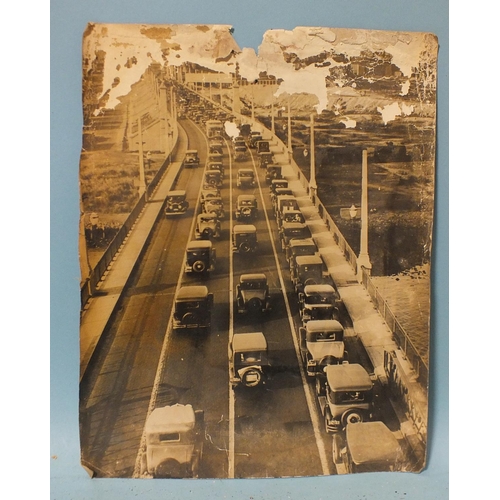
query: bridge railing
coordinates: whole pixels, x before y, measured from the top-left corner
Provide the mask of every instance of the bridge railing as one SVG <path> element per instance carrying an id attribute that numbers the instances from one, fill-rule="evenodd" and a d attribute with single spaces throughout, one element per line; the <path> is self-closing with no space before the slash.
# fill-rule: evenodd
<path id="1" fill-rule="evenodd" d="M 83 310 L 87 302 L 97 291 L 97 286 L 104 276 L 106 271 L 124 242 L 126 238 L 146 204 L 148 199 L 152 196 L 159 183 L 175 155 L 178 147 L 178 127 L 177 120 L 173 120 L 173 134 L 172 149 L 166 152 L 166 157 L 163 163 L 151 181 L 147 186 L 144 194 L 140 196 L 135 206 L 123 224 L 110 243 L 97 263 L 83 283 L 81 287 L 81 309 Z"/>
<path id="2" fill-rule="evenodd" d="M 363 284 L 370 296 L 372 301 L 391 331 L 394 339 L 396 343 L 414 370 L 417 376 L 419 382 L 423 387 L 427 387 L 429 379 L 429 370 L 428 365 L 419 353 L 408 334 L 398 320 L 396 316 L 391 309 L 388 303 L 374 284 L 368 272 L 363 267 L 362 274 Z"/>

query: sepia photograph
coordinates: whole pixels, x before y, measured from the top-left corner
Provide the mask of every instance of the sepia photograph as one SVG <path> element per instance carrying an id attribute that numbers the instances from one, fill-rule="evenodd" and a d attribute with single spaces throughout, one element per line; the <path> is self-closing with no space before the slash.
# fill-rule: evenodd
<path id="1" fill-rule="evenodd" d="M 376 472 L 421 473 L 427 465 L 428 433 L 432 232 L 434 224 L 438 37 L 431 33 L 302 26 L 265 31 L 258 51 L 237 45 L 230 24 L 110 24 L 89 23 L 82 35 L 82 102 L 83 124 L 79 172 L 80 345 L 79 416 L 81 466 L 94 478 L 212 479 L 310 477 Z"/>

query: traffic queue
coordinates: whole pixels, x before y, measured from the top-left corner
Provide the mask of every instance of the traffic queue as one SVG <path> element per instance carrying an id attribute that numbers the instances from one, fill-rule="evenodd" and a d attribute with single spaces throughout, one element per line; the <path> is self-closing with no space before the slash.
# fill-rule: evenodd
<path id="1" fill-rule="evenodd" d="M 350 429 L 375 421 L 374 377 L 359 363 L 350 361 L 344 338 L 345 331 L 340 312 L 342 305 L 338 291 L 312 235 L 298 202 L 271 150 L 270 145 L 258 131 L 247 130 L 246 134 L 231 138 L 231 153 L 236 184 L 240 190 L 251 190 L 259 185 L 255 170 L 239 165 L 255 153 L 258 158 L 257 166 L 264 171 L 277 230 L 273 229 L 276 247 L 282 250 L 288 267 L 286 271 L 296 296 L 300 325 L 296 332 L 304 377 L 313 383 L 319 410 L 323 419 L 325 433 L 333 435 L 333 460 L 339 472 L 355 472 L 365 470 L 396 470 L 401 459 L 401 447 L 384 423 L 377 422 L 378 453 L 372 449 L 369 460 L 360 450 L 359 433 Z M 203 117 L 185 110 L 186 115 L 205 127 L 208 144 L 208 159 L 204 170 L 194 234 L 186 249 L 184 273 L 200 278 L 197 284 L 180 286 L 175 297 L 171 328 L 173 332 L 210 333 L 215 296 L 209 290 L 209 279 L 218 264 L 216 248 L 221 238 L 221 223 L 227 214 L 221 194 L 225 179 L 223 143 L 229 139 L 225 133 L 223 118 L 212 111 L 204 124 Z M 246 390 L 265 384 L 272 371 L 265 332 L 250 329 L 246 333 L 233 333 L 229 347 L 229 381 L 232 388 Z M 231 235 L 231 251 L 243 258 L 259 252 L 259 238 L 256 221 L 262 216 L 255 195 L 245 193 L 237 196 Z M 273 299 L 265 272 L 246 272 L 238 276 L 234 301 L 234 313 L 250 319 L 272 314 Z M 183 215 L 188 209 L 185 191 L 177 188 L 167 196 L 165 212 L 166 217 Z M 183 164 L 187 169 L 200 165 L 198 151 L 188 150 Z"/>

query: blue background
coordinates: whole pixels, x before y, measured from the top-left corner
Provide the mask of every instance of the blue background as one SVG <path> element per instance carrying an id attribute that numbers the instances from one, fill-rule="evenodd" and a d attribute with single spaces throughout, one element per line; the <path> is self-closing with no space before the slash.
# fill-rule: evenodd
<path id="1" fill-rule="evenodd" d="M 51 270 L 51 423 L 51 467 L 51 499 L 59 500 L 152 498 L 237 499 L 384 499 L 427 500 L 448 498 L 449 441 L 448 436 L 448 331 L 448 237 L 449 121 L 448 95 L 449 89 L 448 1 L 444 0 L 273 0 L 246 0 L 162 0 L 123 1 L 115 0 L 53 0 L 51 4 Z M 431 32 L 438 36 L 440 46 L 438 60 L 438 129 L 436 207 L 433 243 L 433 268 L 430 418 L 427 469 L 420 474 L 366 474 L 355 476 L 253 480 L 150 481 L 146 480 L 90 479 L 79 464 L 78 410 L 79 330 L 78 196 L 78 170 L 82 130 L 81 89 L 81 46 L 83 32 L 88 22 L 113 23 L 185 23 L 230 24 L 235 28 L 234 36 L 239 46 L 257 49 L 266 30 L 275 28 L 292 29 L 297 26 L 317 26 Z"/>

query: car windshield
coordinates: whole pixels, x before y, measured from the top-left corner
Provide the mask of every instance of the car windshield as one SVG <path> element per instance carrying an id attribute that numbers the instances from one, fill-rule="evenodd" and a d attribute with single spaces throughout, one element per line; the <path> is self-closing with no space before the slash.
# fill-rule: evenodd
<path id="1" fill-rule="evenodd" d="M 240 206 L 252 206 L 254 205 L 254 201 L 252 200 L 240 200 Z"/>
<path id="2" fill-rule="evenodd" d="M 201 217 L 200 220 L 200 222 L 204 223 L 208 223 L 214 221 L 214 218 L 212 217 Z"/>
<path id="3" fill-rule="evenodd" d="M 341 332 L 323 331 L 325 332 L 317 332 L 316 335 L 316 341 L 319 342 L 325 342 L 340 341 L 342 340 L 342 336 Z"/>
<path id="4" fill-rule="evenodd" d="M 267 285 L 266 281 L 262 280 L 263 281 L 252 280 L 248 280 L 250 281 L 245 281 L 241 283 L 241 288 L 245 290 L 258 290 L 265 289 Z"/>
<path id="5" fill-rule="evenodd" d="M 367 391 L 344 391 L 334 392 L 330 390 L 330 397 L 332 401 L 336 404 L 357 403 L 365 403 L 371 401 L 371 392 Z"/>
<path id="6" fill-rule="evenodd" d="M 197 159 L 197 153 L 187 153 L 186 156 L 187 159 Z"/>
<path id="7" fill-rule="evenodd" d="M 323 294 L 325 295 L 317 294 L 313 294 L 309 296 L 306 296 L 305 300 L 306 304 L 314 305 L 317 304 L 330 304 L 332 303 L 333 295 L 331 294 Z"/>
<path id="8" fill-rule="evenodd" d="M 197 249 L 193 250 L 189 250 L 187 253 L 189 257 L 201 257 L 208 256 L 209 252 L 208 249 Z"/>
<path id="9" fill-rule="evenodd" d="M 239 172 L 239 176 L 242 177 L 253 177 L 253 172 Z"/>
<path id="10" fill-rule="evenodd" d="M 242 363 L 254 363 L 262 361 L 262 352 L 258 351 L 250 351 L 252 352 L 248 352 L 236 353 L 235 357 L 237 362 Z"/>

